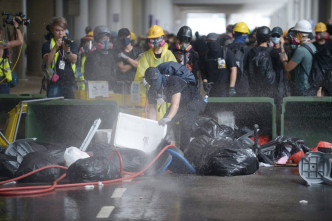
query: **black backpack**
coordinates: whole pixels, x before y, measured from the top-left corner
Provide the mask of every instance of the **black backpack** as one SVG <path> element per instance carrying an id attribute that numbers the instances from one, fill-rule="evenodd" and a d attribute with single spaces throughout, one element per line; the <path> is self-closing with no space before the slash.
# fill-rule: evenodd
<path id="1" fill-rule="evenodd" d="M 249 47 L 244 44 L 233 42 L 233 43 L 227 46 L 233 53 L 234 55 L 237 67 L 237 73 L 236 86 L 236 91 L 242 96 L 248 95 L 249 89 L 248 77 L 244 69 L 244 60 L 245 54 L 249 51 Z"/>
<path id="2" fill-rule="evenodd" d="M 170 76 L 172 75 L 180 78 L 186 81 L 187 83 L 196 85 L 197 84 L 196 79 L 193 73 L 183 65 L 176 62 L 171 61 L 169 62 L 165 62 L 157 66 L 157 67 L 161 74 L 165 75 L 166 76 Z"/>
<path id="3" fill-rule="evenodd" d="M 314 53 L 312 50 L 308 45 L 304 44 L 302 46 L 308 50 L 313 57 L 312 66 L 310 73 L 307 73 L 303 67 L 303 69 L 308 77 L 309 84 L 313 87 L 316 88 L 323 87 L 326 82 L 325 81 L 327 77 L 326 74 L 327 72 L 328 71 L 323 69 L 323 64 L 321 59 L 322 55 L 320 52 L 318 52 Z"/>
<path id="4" fill-rule="evenodd" d="M 251 74 L 255 74 L 256 75 L 254 78 L 259 81 L 264 82 L 265 86 L 270 86 L 275 85 L 276 81 L 276 74 L 274 69 L 273 68 L 272 60 L 270 55 L 272 48 L 268 48 L 267 50 L 259 50 L 256 54 L 252 59 L 251 64 L 253 70 L 250 70 Z"/>

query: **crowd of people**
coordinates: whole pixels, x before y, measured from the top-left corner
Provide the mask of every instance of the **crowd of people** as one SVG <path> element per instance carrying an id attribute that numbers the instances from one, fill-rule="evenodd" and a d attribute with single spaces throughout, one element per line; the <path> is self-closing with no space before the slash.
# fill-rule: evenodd
<path id="1" fill-rule="evenodd" d="M 130 94 L 133 81 L 140 84 L 140 96 L 147 96 L 150 107 L 149 112 L 149 118 L 158 120 L 163 125 L 181 120 L 183 128 L 181 137 L 184 146 L 189 142 L 190 134 L 185 133 L 191 126 L 194 118 L 204 110 L 205 104 L 202 93 L 212 97 L 245 97 L 249 96 L 258 97 L 272 97 L 279 106 L 284 96 L 332 96 L 332 47 L 326 25 L 321 22 L 317 23 L 313 30 L 311 22 L 305 20 L 301 20 L 288 30 L 283 30 L 279 27 L 270 28 L 266 26 L 258 27 L 251 31 L 245 22 L 239 22 L 233 25 L 228 25 L 224 34 L 212 33 L 201 37 L 197 31 L 194 38 L 191 28 L 183 25 L 176 34 L 168 33 L 160 26 L 156 25 L 151 26 L 146 36 L 136 38 L 135 34 L 126 28 L 122 28 L 116 32 L 112 31 L 106 26 L 98 26 L 93 29 L 87 26 L 85 30 L 86 34 L 78 44 L 70 39 L 67 22 L 64 17 L 54 17 L 47 27 L 48 33 L 45 37 L 47 41 L 42 45 L 43 70 L 45 77 L 44 82 L 48 97 L 63 96 L 70 99 L 74 98 L 74 89 L 85 90 L 85 81 L 108 81 L 110 91 L 115 93 Z M 17 27 L 18 40 L 14 42 L 0 42 L 0 52 L 7 47 L 19 45 L 21 35 Z M 316 62 L 321 72 L 321 78 L 317 77 L 316 69 Z M 0 74 L 1 79 L 9 78 L 2 70 Z M 2 68 L 7 62 L 1 62 Z M 181 79 L 185 75 L 187 79 Z"/>

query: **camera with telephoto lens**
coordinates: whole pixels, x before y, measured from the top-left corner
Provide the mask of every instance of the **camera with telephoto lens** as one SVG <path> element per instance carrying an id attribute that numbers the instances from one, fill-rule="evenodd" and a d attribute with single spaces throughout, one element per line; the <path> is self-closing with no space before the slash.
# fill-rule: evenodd
<path id="1" fill-rule="evenodd" d="M 26 16 L 21 12 L 20 12 L 16 14 L 11 14 L 6 12 L 2 12 L 2 16 L 6 16 L 3 20 L 5 24 L 14 25 L 13 21 L 13 17 L 15 17 L 16 16 L 21 18 L 21 20 L 17 18 L 15 18 L 15 20 L 18 24 L 22 25 L 22 23 L 27 26 L 30 24 L 30 19 L 24 17 Z"/>
<path id="2" fill-rule="evenodd" d="M 74 41 L 70 39 L 66 36 L 62 36 L 64 37 L 62 39 L 66 47 L 70 48 L 73 42 Z"/>

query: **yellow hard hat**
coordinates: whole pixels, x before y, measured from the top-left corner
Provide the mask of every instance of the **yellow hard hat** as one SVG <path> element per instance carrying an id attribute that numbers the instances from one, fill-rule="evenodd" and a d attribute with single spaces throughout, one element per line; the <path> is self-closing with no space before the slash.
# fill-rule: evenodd
<path id="1" fill-rule="evenodd" d="M 246 23 L 244 22 L 239 22 L 237 23 L 236 23 L 233 29 L 234 32 L 246 33 L 249 34 L 249 29 Z"/>
<path id="2" fill-rule="evenodd" d="M 320 22 L 316 24 L 315 28 L 315 32 L 323 32 L 327 31 L 327 28 L 325 24 L 321 22 Z"/>
<path id="3" fill-rule="evenodd" d="M 130 32 L 131 36 L 131 40 L 136 40 L 136 35 L 132 32 Z"/>
<path id="4" fill-rule="evenodd" d="M 156 25 L 152 25 L 154 26 L 151 26 L 148 32 L 148 34 L 147 38 L 157 38 L 164 35 L 164 31 L 163 30 L 160 26 Z"/>

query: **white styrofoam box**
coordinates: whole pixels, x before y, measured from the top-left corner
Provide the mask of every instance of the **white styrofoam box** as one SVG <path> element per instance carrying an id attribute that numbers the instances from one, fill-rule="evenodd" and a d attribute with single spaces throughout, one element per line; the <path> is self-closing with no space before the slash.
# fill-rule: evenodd
<path id="1" fill-rule="evenodd" d="M 112 129 L 98 129 L 96 132 L 96 133 L 94 137 L 95 141 L 97 142 L 110 144 L 111 140 Z"/>
<path id="2" fill-rule="evenodd" d="M 117 147 L 136 149 L 144 151 L 146 153 L 150 153 L 156 149 L 164 137 L 166 136 L 167 128 L 166 126 L 159 126 L 157 121 L 152 120 L 139 117 L 119 112 L 116 127 L 114 132 L 113 130 L 114 136 L 114 146 Z"/>

